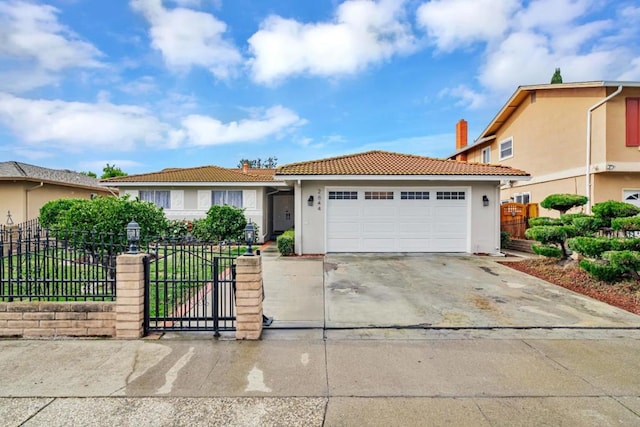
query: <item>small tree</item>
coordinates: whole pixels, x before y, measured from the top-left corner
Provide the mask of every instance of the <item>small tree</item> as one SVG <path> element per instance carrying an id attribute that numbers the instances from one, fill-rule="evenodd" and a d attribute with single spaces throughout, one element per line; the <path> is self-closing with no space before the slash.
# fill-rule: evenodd
<path id="1" fill-rule="evenodd" d="M 231 240 L 236 240 L 241 238 L 247 222 L 244 215 L 244 210 L 239 208 L 227 205 L 222 206 L 214 205 L 208 210 L 206 218 L 200 221 L 194 231 L 196 237 L 203 240 L 214 240 L 218 241 Z"/>
<path id="2" fill-rule="evenodd" d="M 556 68 L 554 73 L 551 79 L 550 83 L 553 84 L 558 84 L 563 83 L 563 78 L 562 80 L 561 72 L 560 68 Z"/>
<path id="3" fill-rule="evenodd" d="M 610 227 L 613 219 L 616 218 L 621 218 L 632 217 L 640 213 L 640 208 L 624 202 L 611 200 L 599 203 L 593 205 L 592 210 L 595 216 L 599 218 L 603 221 L 605 227 Z"/>
<path id="4" fill-rule="evenodd" d="M 81 171 L 80 174 L 94 178 L 97 178 L 97 174 L 91 171 Z"/>
<path id="5" fill-rule="evenodd" d="M 128 174 L 121 169 L 115 165 L 111 165 L 107 163 L 105 167 L 103 169 L 103 174 L 101 175 L 101 179 L 105 179 L 122 176 L 127 176 Z"/>
<path id="6" fill-rule="evenodd" d="M 544 199 L 540 204 L 544 208 L 553 210 L 557 210 L 561 215 L 566 213 L 570 209 L 578 206 L 582 206 L 586 204 L 588 200 L 587 196 L 583 196 L 574 194 L 551 194 Z"/>
<path id="7" fill-rule="evenodd" d="M 277 157 L 269 157 L 263 160 L 264 159 L 258 158 L 253 160 L 245 159 L 241 159 L 238 164 L 238 168 L 242 168 L 245 163 L 251 168 L 267 168 L 272 169 L 277 167 Z"/>

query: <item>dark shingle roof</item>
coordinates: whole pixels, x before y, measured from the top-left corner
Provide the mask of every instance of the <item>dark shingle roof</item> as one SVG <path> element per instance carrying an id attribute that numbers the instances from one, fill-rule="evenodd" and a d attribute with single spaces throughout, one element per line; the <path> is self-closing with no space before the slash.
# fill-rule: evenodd
<path id="1" fill-rule="evenodd" d="M 94 188 L 101 191 L 105 191 L 105 188 L 99 185 L 99 180 L 73 171 L 47 168 L 14 161 L 8 161 L 6 162 L 0 162 L 0 180 L 22 180 L 43 181 L 65 185 L 80 186 L 90 188 Z"/>
<path id="2" fill-rule="evenodd" d="M 381 151 L 371 151 L 362 153 L 311 161 L 290 164 L 279 167 L 275 175 L 386 175 L 410 175 L 414 176 L 427 175 L 457 175 L 502 176 L 530 176 L 526 172 L 506 166 L 488 164 L 463 162 Z"/>

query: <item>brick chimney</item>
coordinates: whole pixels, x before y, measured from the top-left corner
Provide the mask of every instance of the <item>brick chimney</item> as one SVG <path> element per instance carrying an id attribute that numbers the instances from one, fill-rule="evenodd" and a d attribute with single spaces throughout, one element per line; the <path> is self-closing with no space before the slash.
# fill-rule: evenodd
<path id="1" fill-rule="evenodd" d="M 245 174 L 247 174 L 249 169 L 249 165 L 248 162 L 244 162 L 242 166 L 242 172 Z"/>
<path id="2" fill-rule="evenodd" d="M 467 146 L 468 138 L 468 130 L 467 121 L 462 119 L 457 122 L 456 127 L 456 151 L 457 151 Z M 456 156 L 456 160 L 461 161 L 467 161 L 467 153 L 461 153 Z"/>

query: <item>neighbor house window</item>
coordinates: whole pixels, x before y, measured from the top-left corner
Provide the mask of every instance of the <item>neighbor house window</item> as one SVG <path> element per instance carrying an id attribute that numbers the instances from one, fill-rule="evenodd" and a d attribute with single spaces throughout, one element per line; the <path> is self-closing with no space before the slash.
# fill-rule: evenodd
<path id="1" fill-rule="evenodd" d="M 439 200 L 465 200 L 465 192 L 453 191 L 439 191 L 437 192 L 436 193 L 436 199 Z"/>
<path id="2" fill-rule="evenodd" d="M 365 200 L 393 200 L 394 196 L 394 194 L 391 190 L 390 192 L 384 191 L 366 191 L 365 194 Z"/>
<path id="3" fill-rule="evenodd" d="M 141 190 L 139 193 L 139 200 L 153 203 L 157 206 L 166 209 L 171 209 L 170 196 L 170 191 L 166 190 Z"/>
<path id="4" fill-rule="evenodd" d="M 402 191 L 401 194 L 401 200 L 429 200 L 429 192 L 427 191 Z"/>
<path id="5" fill-rule="evenodd" d="M 243 208 L 243 202 L 242 191 L 233 190 L 223 191 L 212 191 L 212 205 L 218 205 L 220 206 L 227 205 L 239 208 Z"/>
<path id="6" fill-rule="evenodd" d="M 640 98 L 626 98 L 626 146 L 631 147 L 636 147 L 640 146 Z"/>
<path id="7" fill-rule="evenodd" d="M 328 198 L 331 200 L 357 200 L 357 191 L 329 191 Z"/>
<path id="8" fill-rule="evenodd" d="M 527 193 L 518 193 L 514 194 L 514 202 L 519 203 L 526 204 L 530 203 L 530 198 L 531 196 L 529 192 L 525 192 Z"/>
<path id="9" fill-rule="evenodd" d="M 510 138 L 501 142 L 500 143 L 500 160 L 503 160 L 509 158 L 513 156 L 513 140 L 514 139 Z"/>
<path id="10" fill-rule="evenodd" d="M 481 153 L 482 155 L 482 163 L 491 163 L 491 148 L 489 147 L 487 147 L 483 149 Z"/>

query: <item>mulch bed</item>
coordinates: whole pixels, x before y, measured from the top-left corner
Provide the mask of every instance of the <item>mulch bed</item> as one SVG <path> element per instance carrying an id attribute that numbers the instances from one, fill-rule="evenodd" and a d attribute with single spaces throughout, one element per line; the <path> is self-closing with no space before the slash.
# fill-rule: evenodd
<path id="1" fill-rule="evenodd" d="M 555 260 L 549 259 L 527 259 L 522 261 L 515 261 L 501 263 L 504 265 L 573 291 L 607 303 L 635 314 L 640 315 L 640 283 L 630 279 L 615 283 L 609 283 L 597 280 L 579 267 L 576 262 L 570 261 L 559 263 Z"/>

